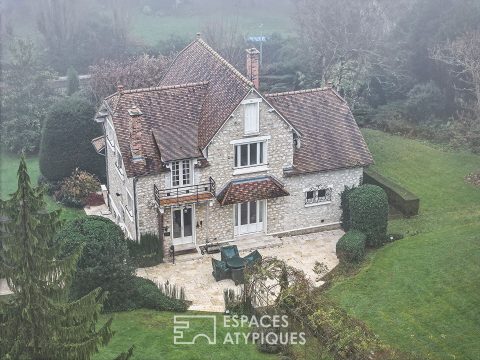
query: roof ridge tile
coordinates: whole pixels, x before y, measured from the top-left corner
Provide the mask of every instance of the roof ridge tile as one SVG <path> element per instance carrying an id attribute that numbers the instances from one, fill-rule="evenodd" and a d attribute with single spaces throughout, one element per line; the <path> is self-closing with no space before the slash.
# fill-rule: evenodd
<path id="1" fill-rule="evenodd" d="M 203 40 L 200 38 L 194 41 L 198 42 L 200 44 L 208 51 L 218 60 L 249 86 L 253 87 L 254 86 L 253 82 L 249 80 L 231 64 L 212 48 Z"/>
<path id="2" fill-rule="evenodd" d="M 209 81 L 203 81 L 205 82 L 188 83 L 176 85 L 170 85 L 162 86 L 150 87 L 133 89 L 125 90 L 120 93 L 121 95 L 128 94 L 144 92 L 157 91 L 169 90 L 182 88 L 193 87 L 204 85 L 208 85 Z"/>

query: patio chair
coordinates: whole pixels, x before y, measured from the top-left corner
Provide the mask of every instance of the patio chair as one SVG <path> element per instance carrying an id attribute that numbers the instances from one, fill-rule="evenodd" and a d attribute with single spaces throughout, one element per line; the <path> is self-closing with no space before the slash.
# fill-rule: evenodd
<path id="1" fill-rule="evenodd" d="M 255 250 L 243 258 L 245 261 L 246 259 L 246 266 L 250 266 L 254 264 L 262 259 L 262 257 L 258 250 Z"/>
<path id="2" fill-rule="evenodd" d="M 228 246 L 225 246 L 220 249 L 221 255 L 221 260 L 225 262 L 228 259 L 234 257 L 238 257 L 239 255 L 238 249 L 236 245 L 232 245 Z"/>
<path id="3" fill-rule="evenodd" d="M 220 261 L 213 258 L 212 259 L 212 267 L 213 269 L 212 274 L 216 281 L 218 282 L 218 281 L 231 278 L 231 269 L 228 268 L 226 263 L 224 261 Z"/>

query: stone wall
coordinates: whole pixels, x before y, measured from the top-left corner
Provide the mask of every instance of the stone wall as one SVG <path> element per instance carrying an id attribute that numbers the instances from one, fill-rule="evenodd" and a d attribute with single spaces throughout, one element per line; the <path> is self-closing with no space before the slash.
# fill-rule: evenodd
<path id="1" fill-rule="evenodd" d="M 341 214 L 340 203 L 340 194 L 346 186 L 359 185 L 362 177 L 362 168 L 345 169 L 330 172 L 299 175 L 285 177 L 283 169 L 292 167 L 294 150 L 293 141 L 293 130 L 264 100 L 259 104 L 260 114 L 260 125 L 258 134 L 248 136 L 244 135 L 244 106 L 240 105 L 222 127 L 208 146 L 208 166 L 203 168 L 194 167 L 194 184 L 207 183 L 210 176 L 215 180 L 218 194 L 227 183 L 234 179 L 250 178 L 262 175 L 272 175 L 284 184 L 290 196 L 267 200 L 266 221 L 265 233 L 272 234 L 288 233 L 299 231 L 317 230 L 321 227 L 330 227 L 339 223 Z M 204 244 L 207 239 L 211 241 L 227 241 L 234 238 L 234 205 L 220 206 L 216 199 L 209 202 L 194 205 L 195 209 L 194 229 L 197 244 Z M 140 233 L 151 232 L 158 233 L 158 214 L 155 204 L 153 187 L 154 183 L 161 189 L 170 188 L 170 171 L 156 175 L 137 178 L 136 187 L 138 226 Z M 239 175 L 234 173 L 234 146 L 231 141 L 253 138 L 267 135 L 267 167 L 254 169 L 257 171 Z M 115 156 L 107 144 L 108 167 L 110 194 L 121 193 L 114 201 L 123 207 L 125 187 L 133 190 L 133 179 L 122 179 L 115 168 Z M 305 206 L 305 191 L 311 187 L 331 188 L 331 200 L 327 203 Z M 172 241 L 172 223 L 171 208 L 167 207 L 163 210 L 163 226 L 165 230 L 165 248 L 168 249 Z M 127 217 L 125 221 L 126 228 L 134 235 L 134 222 Z M 251 94 L 248 98 L 256 98 L 257 94 Z"/>
<path id="2" fill-rule="evenodd" d="M 135 209 L 127 209 L 127 190 L 134 197 L 134 182 L 133 178 L 127 178 L 126 174 L 121 175 L 117 169 L 116 164 L 116 152 L 120 150 L 115 136 L 113 147 L 110 143 L 108 139 L 106 139 L 106 155 L 108 187 L 108 192 L 110 203 L 110 210 L 114 216 L 115 222 L 123 228 L 127 236 L 132 239 L 136 239 L 135 213 Z M 119 215 L 114 215 L 117 211 Z"/>

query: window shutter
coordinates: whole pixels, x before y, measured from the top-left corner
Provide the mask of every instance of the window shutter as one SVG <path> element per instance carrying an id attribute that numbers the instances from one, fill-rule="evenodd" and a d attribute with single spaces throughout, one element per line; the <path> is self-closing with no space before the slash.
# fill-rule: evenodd
<path id="1" fill-rule="evenodd" d="M 258 103 L 252 103 L 250 104 L 246 104 L 245 107 L 245 133 L 253 133 L 258 132 Z"/>

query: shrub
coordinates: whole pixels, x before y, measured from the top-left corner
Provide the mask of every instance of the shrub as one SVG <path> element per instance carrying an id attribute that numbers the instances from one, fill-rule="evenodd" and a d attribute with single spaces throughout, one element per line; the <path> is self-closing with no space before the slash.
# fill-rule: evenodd
<path id="1" fill-rule="evenodd" d="M 427 122 L 441 115 L 445 108 L 445 96 L 434 82 L 431 81 L 426 83 L 416 85 L 409 91 L 407 96 L 406 107 L 409 115 L 412 120 L 417 123 Z"/>
<path id="2" fill-rule="evenodd" d="M 350 215 L 349 210 L 348 197 L 350 193 L 355 187 L 351 187 L 345 186 L 345 187 L 341 194 L 341 202 L 340 206 L 342 211 L 340 222 L 341 222 L 341 226 L 344 231 L 348 231 L 349 229 L 349 225 Z"/>
<path id="3" fill-rule="evenodd" d="M 103 157 L 98 155 L 91 144 L 91 140 L 101 133 L 100 129 L 92 120 L 95 112 L 94 107 L 89 101 L 77 95 L 57 101 L 52 107 L 49 112 L 44 126 L 42 132 L 39 161 L 41 173 L 50 181 L 59 181 L 69 176 L 78 168 L 103 177 L 105 170 L 104 160 Z"/>
<path id="4" fill-rule="evenodd" d="M 368 246 L 376 247 L 382 245 L 386 239 L 386 235 L 388 219 L 388 201 L 387 196 L 384 190 L 378 186 L 366 184 L 354 189 L 348 197 L 350 221 L 349 223 L 350 229 L 355 229 L 363 232 L 366 236 L 366 242 Z"/>
<path id="5" fill-rule="evenodd" d="M 358 230 L 350 230 L 339 239 L 336 245 L 336 250 L 337 256 L 341 262 L 360 262 L 364 257 L 365 253 L 366 235 Z"/>
<path id="6" fill-rule="evenodd" d="M 74 67 L 70 67 L 67 71 L 67 95 L 70 96 L 79 91 L 80 87 L 79 77 L 77 72 Z"/>
<path id="7" fill-rule="evenodd" d="M 144 308 L 157 310 L 181 312 L 188 310 L 188 303 L 180 299 L 171 298 L 166 295 L 159 289 L 155 283 L 147 279 L 139 277 L 134 277 L 132 284 L 133 292 L 131 296 L 136 302 L 137 308 Z"/>
<path id="8" fill-rule="evenodd" d="M 86 205 L 89 197 L 100 189 L 100 183 L 96 177 L 85 171 L 80 171 L 76 169 L 71 176 L 63 180 L 59 190 L 55 195 L 57 199 L 67 206 L 78 207 L 82 207 Z M 103 196 L 102 201 L 103 203 Z"/>
<path id="9" fill-rule="evenodd" d="M 141 235 L 140 242 L 130 241 L 128 244 L 129 252 L 133 262 L 136 267 L 147 267 L 154 266 L 162 262 L 163 262 L 163 242 L 161 238 L 155 234 L 151 233 L 146 233 Z"/>
<path id="10" fill-rule="evenodd" d="M 71 287 L 71 296 L 76 299 L 99 287 L 110 293 L 104 305 L 106 310 L 130 306 L 125 304 L 131 301 L 124 290 L 129 287 L 133 277 L 134 269 L 131 265 L 125 236 L 120 227 L 108 219 L 96 216 L 90 216 L 73 220 L 66 223 L 57 235 L 56 241 L 61 243 L 64 254 L 70 254 L 79 246 L 83 246 L 83 252 L 77 264 L 77 271 Z"/>
<path id="11" fill-rule="evenodd" d="M 87 197 L 85 201 L 85 204 L 88 206 L 99 206 L 104 204 L 105 203 L 103 195 L 98 193 L 90 193 Z"/>

